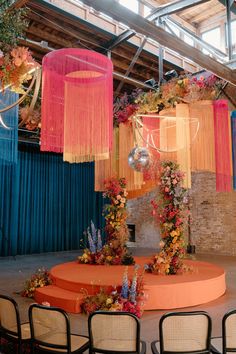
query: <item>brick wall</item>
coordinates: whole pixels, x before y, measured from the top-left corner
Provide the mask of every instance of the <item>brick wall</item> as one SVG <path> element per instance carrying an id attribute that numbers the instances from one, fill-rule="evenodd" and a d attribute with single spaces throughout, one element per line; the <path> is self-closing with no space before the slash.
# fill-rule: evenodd
<path id="1" fill-rule="evenodd" d="M 127 223 L 135 224 L 135 233 L 136 241 L 135 246 L 138 247 L 154 248 L 157 249 L 160 241 L 159 230 L 158 226 L 155 221 L 151 213 L 152 212 L 151 201 L 155 196 L 156 192 L 150 192 L 141 197 L 136 198 L 128 201 L 128 207 L 129 215 Z"/>
<path id="2" fill-rule="evenodd" d="M 190 206 L 192 218 L 191 227 L 191 235 L 192 243 L 196 245 L 196 253 L 206 253 L 226 255 L 236 255 L 236 192 L 224 193 L 215 192 L 215 174 L 206 172 L 192 173 L 192 188 L 190 191 Z M 137 247 L 158 248 L 159 240 L 159 231 L 158 226 L 155 222 L 151 214 L 152 209 L 150 202 L 155 196 L 155 191 L 138 198 L 129 200 L 128 204 L 128 208 L 130 215 L 128 221 L 136 225 L 136 243 Z"/>
<path id="3" fill-rule="evenodd" d="M 226 255 L 236 255 L 236 190 L 229 193 L 216 192 L 215 187 L 215 173 L 199 172 L 197 173 L 192 173 L 192 188 L 190 191 L 190 205 L 192 217 L 191 228 L 191 237 L 198 253 L 208 253 Z"/>

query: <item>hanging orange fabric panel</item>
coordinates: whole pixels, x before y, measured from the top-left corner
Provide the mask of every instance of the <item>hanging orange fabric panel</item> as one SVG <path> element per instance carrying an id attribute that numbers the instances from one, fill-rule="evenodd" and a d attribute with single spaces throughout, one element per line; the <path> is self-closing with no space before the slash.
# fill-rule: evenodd
<path id="1" fill-rule="evenodd" d="M 191 152 L 191 170 L 194 171 L 200 170 L 207 171 L 215 172 L 215 156 L 214 139 L 215 141 L 214 132 L 214 118 L 213 105 L 212 101 L 206 101 L 199 101 L 189 104 L 189 111 L 190 117 L 197 118 L 199 121 L 199 130 L 197 134 L 196 133 L 195 127 L 190 125 Z"/>
<path id="2" fill-rule="evenodd" d="M 183 183 L 184 188 L 191 188 L 191 166 L 190 143 L 190 126 L 195 122 L 191 122 L 189 116 L 189 106 L 186 104 L 177 104 L 176 109 L 176 132 L 177 154 L 177 162 L 180 166 L 180 170 L 184 172 L 185 176 Z"/>
<path id="3" fill-rule="evenodd" d="M 118 167 L 118 162 L 119 140 L 119 128 L 114 128 L 113 133 L 113 145 L 112 150 L 109 156 L 109 159 L 105 160 L 103 160 L 95 161 L 95 191 L 104 191 L 104 180 L 109 178 L 113 176 L 118 176 L 119 174 Z"/>
<path id="4" fill-rule="evenodd" d="M 127 190 L 132 190 L 141 188 L 141 187 L 143 183 L 143 174 L 139 172 L 137 172 L 130 167 L 128 163 L 128 156 L 130 152 L 134 147 L 135 145 L 135 141 L 133 131 L 133 127 L 130 125 L 121 123 L 119 126 L 119 176 L 121 177 L 125 177 L 127 181 Z M 138 140 L 137 143 L 138 143 L 140 138 L 139 138 L 137 133 L 136 132 L 136 136 Z"/>

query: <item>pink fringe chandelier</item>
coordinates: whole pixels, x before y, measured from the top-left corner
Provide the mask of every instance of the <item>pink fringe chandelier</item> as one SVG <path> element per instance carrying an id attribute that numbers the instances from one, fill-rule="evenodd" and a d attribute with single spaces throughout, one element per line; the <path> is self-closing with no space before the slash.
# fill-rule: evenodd
<path id="1" fill-rule="evenodd" d="M 82 49 L 71 48 L 56 50 L 46 55 L 43 60 L 42 116 L 41 147 L 41 151 L 63 152 L 63 160 L 71 163 L 78 162 L 84 162 L 107 159 L 112 148 L 113 110 L 113 82 L 112 78 L 113 66 L 111 60 L 105 56 L 95 52 Z"/>

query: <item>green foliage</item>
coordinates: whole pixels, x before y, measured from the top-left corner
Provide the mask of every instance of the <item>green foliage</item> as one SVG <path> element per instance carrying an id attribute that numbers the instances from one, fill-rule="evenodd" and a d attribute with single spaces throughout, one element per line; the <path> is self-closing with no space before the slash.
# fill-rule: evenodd
<path id="1" fill-rule="evenodd" d="M 0 48 L 3 52 L 7 52 L 13 47 L 17 45 L 19 38 L 23 36 L 26 29 L 28 25 L 26 18 L 26 14 L 27 12 L 25 8 L 16 9 L 11 6 L 14 1 L 10 0 L 0 0 Z"/>

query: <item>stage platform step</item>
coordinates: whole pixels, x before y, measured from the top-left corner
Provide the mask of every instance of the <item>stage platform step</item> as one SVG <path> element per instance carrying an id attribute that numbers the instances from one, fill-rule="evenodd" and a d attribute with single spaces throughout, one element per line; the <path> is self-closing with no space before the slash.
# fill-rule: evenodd
<path id="1" fill-rule="evenodd" d="M 74 292 L 67 290 L 61 288 L 55 285 L 49 285 L 49 286 L 38 288 L 35 293 L 35 301 L 39 303 L 40 304 L 43 302 L 48 302 L 52 306 L 60 307 L 61 308 L 68 312 L 73 313 L 81 313 L 80 305 L 81 305 L 83 299 L 83 295 L 80 293 Z"/>
<path id="2" fill-rule="evenodd" d="M 144 289 L 147 296 L 144 305 L 144 310 L 167 310 L 195 306 L 215 300 L 225 293 L 226 288 L 225 281 L 225 274 L 224 269 L 216 265 L 205 262 L 189 260 L 184 260 L 184 264 L 189 271 L 174 275 L 168 276 L 158 275 L 150 273 L 144 273 Z M 81 264 L 75 261 L 54 266 L 50 272 L 53 281 L 53 285 L 41 288 L 36 291 L 35 299 L 39 304 L 46 300 L 53 306 L 57 306 L 64 309 L 68 312 L 77 313 L 81 312 L 80 308 L 83 298 L 82 291 L 90 295 L 96 294 L 102 288 L 108 293 L 122 285 L 122 280 L 126 266 L 93 265 Z M 149 257 L 135 257 L 136 264 L 140 264 L 140 270 L 151 261 Z M 132 279 L 134 272 L 134 266 L 128 266 L 128 273 L 129 279 Z"/>

